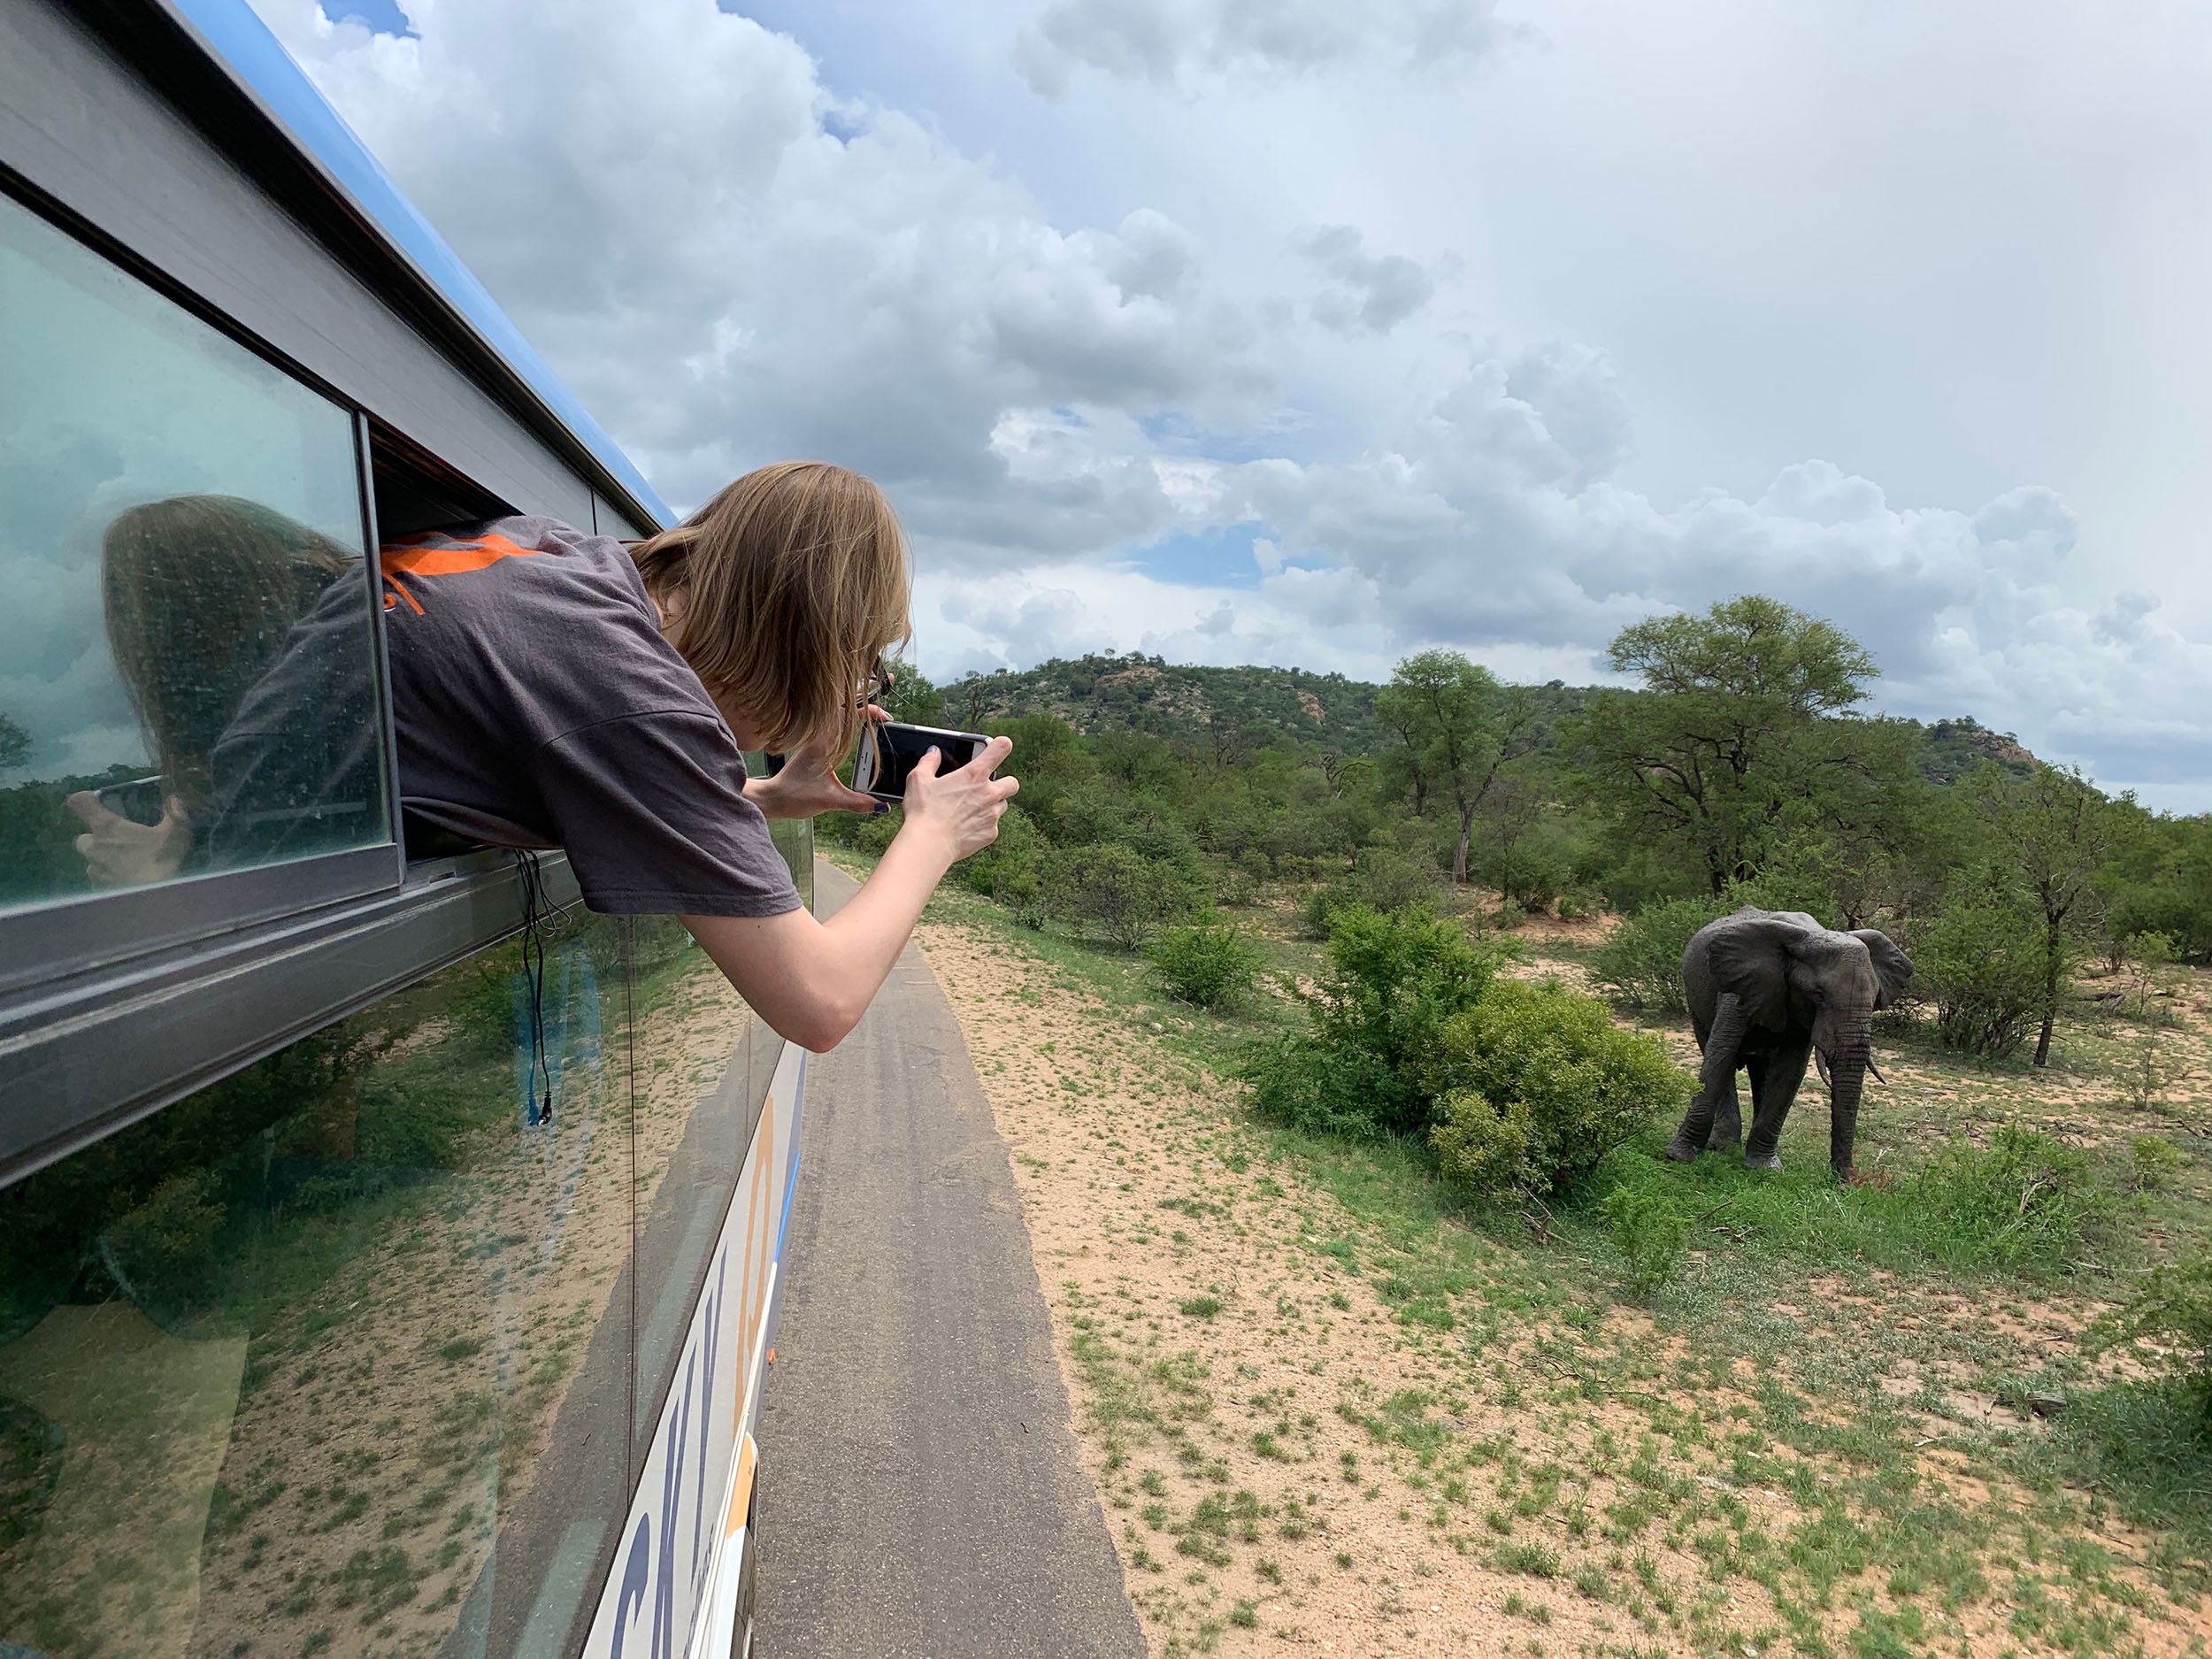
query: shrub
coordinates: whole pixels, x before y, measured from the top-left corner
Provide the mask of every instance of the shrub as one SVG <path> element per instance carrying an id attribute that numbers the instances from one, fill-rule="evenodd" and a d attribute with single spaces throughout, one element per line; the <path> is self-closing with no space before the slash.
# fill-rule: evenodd
<path id="1" fill-rule="evenodd" d="M 1432 1139 L 1446 1179 L 1485 1190 L 1557 1191 L 1592 1171 L 1609 1152 L 1658 1118 L 1683 1110 L 1695 1080 L 1669 1060 L 1656 1040 L 1615 1026 L 1603 1002 L 1557 985 L 1498 979 L 1473 1007 L 1452 1019 L 1440 1033 L 1436 1078 L 1446 1086 Z"/>
<path id="2" fill-rule="evenodd" d="M 1411 905 L 1433 910 L 1440 887 L 1434 865 L 1425 859 L 1386 847 L 1368 847 L 1358 851 L 1354 868 L 1314 892 L 1306 902 L 1302 917 L 1311 937 L 1328 937 L 1330 918 L 1337 910 L 1363 906 L 1380 912 L 1392 913 Z"/>
<path id="3" fill-rule="evenodd" d="M 1079 923 L 1087 925 L 1110 941 L 1130 950 L 1141 948 L 1163 924 L 1189 913 L 1193 897 L 1179 869 L 1148 861 L 1129 846 L 1118 842 L 1104 842 L 1065 850 L 1056 857 L 1047 879 L 1056 886 L 1060 905 Z"/>
<path id="4" fill-rule="evenodd" d="M 1501 941 L 1476 948 L 1460 927 L 1410 905 L 1388 914 L 1357 906 L 1337 911 L 1331 920 L 1327 970 L 1317 987 L 1299 993 L 1306 1005 L 1309 1028 L 1260 1045 L 1248 1056 L 1243 1073 L 1260 1113 L 1302 1128 L 1363 1135 L 1426 1133 L 1436 1096 L 1435 1065 L 1445 1023 L 1476 1003 L 1512 945 Z"/>
<path id="5" fill-rule="evenodd" d="M 1224 908 L 1250 908 L 1258 902 L 1258 881 L 1252 872 L 1240 864 L 1232 864 L 1220 866 L 1215 875 L 1214 895 L 1216 903 Z"/>
<path id="6" fill-rule="evenodd" d="M 1561 1572 L 1560 1558 L 1555 1551 L 1541 1544 L 1509 1542 L 1499 1545 L 1494 1555 L 1494 1567 L 1501 1572 L 1523 1574 L 1545 1578 L 1555 1578 Z"/>
<path id="7" fill-rule="evenodd" d="M 1689 1220 L 1671 1201 L 1656 1194 L 1638 1194 L 1626 1187 L 1616 1187 L 1601 1205 L 1612 1228 L 1615 1243 L 1627 1266 L 1625 1286 L 1635 1297 L 1643 1298 L 1678 1275 L 1686 1255 Z"/>
<path id="8" fill-rule="evenodd" d="M 2112 1197 L 2096 1186 L 2089 1156 L 2038 1132 L 2007 1124 L 1995 1130 L 1985 1152 L 1960 1139 L 1944 1148 L 1919 1175 L 1912 1194 L 1931 1253 L 1954 1266 L 2055 1273 L 2077 1264 L 2105 1234 L 2115 1211 Z"/>
<path id="9" fill-rule="evenodd" d="M 1048 848 L 1033 820 L 1018 805 L 1010 804 L 1000 819 L 997 839 L 990 845 L 968 857 L 957 867 L 960 879 L 971 890 L 1017 908 L 1037 895 L 1043 887 L 1041 867 Z"/>
<path id="10" fill-rule="evenodd" d="M 887 812 L 872 814 L 825 813 L 817 826 L 828 828 L 831 839 L 871 856 L 881 856 L 903 824 L 902 810 L 895 808 Z"/>
<path id="11" fill-rule="evenodd" d="M 1683 954 L 1692 938 L 1703 926 L 1736 908 L 1735 903 L 1709 899 L 1676 899 L 1647 902 L 1634 918 L 1622 922 L 1592 955 L 1590 968 L 1595 983 L 1631 1006 L 1681 1013 L 1686 1011 L 1681 970 Z"/>
<path id="12" fill-rule="evenodd" d="M 1915 940 L 1916 991 L 1937 1007 L 1939 1037 L 1947 1047 L 1990 1058 L 2003 1058 L 2016 1052 L 2041 1019 L 2046 986 L 2042 926 L 2038 918 L 2010 895 L 1985 888 L 1956 896 Z"/>
<path id="13" fill-rule="evenodd" d="M 2142 1340 L 2203 1417 L 2206 1432 L 2212 1432 L 2212 1247 L 2206 1247 L 2191 1257 L 2154 1269 L 2121 1308 L 2105 1316 L 2091 1332 L 2091 1347 L 2099 1350 Z"/>
<path id="14" fill-rule="evenodd" d="M 2136 1192 L 2144 1193 L 2166 1186 L 2186 1164 L 2185 1154 L 2171 1141 L 2155 1133 L 2135 1137 L 2131 1147 L 2133 1182 Z"/>
<path id="15" fill-rule="evenodd" d="M 1202 1008 L 1216 1009 L 1230 1005 L 1248 994 L 1263 959 L 1237 927 L 1220 923 L 1202 923 L 1166 929 L 1152 945 L 1150 954 L 1156 973 L 1171 995 Z"/>

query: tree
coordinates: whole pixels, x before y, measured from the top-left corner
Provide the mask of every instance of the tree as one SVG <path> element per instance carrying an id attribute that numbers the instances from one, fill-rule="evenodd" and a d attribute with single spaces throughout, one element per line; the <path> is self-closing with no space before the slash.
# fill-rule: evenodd
<path id="1" fill-rule="evenodd" d="M 1610 811 L 1631 841 L 1664 841 L 1689 859 L 1715 896 L 1756 874 L 1775 847 L 1793 830 L 1812 826 L 1878 826 L 1893 818 L 1893 794 L 1909 780 L 1914 733 L 1904 723 L 1848 716 L 1878 672 L 1869 654 L 1839 628 L 1755 594 L 1717 603 L 1704 614 L 1658 617 L 1623 630 L 1608 650 L 1614 669 L 1640 677 L 1642 691 L 1606 690 L 1562 725 L 1586 792 Z"/>
<path id="2" fill-rule="evenodd" d="M 2094 879 L 2106 859 L 2111 838 L 2111 804 L 2077 771 L 2039 764 L 2028 778 L 2020 779 L 1990 764 L 1972 774 L 1969 787 L 1990 828 L 2008 854 L 2039 918 L 2041 931 L 2039 974 L 2041 1025 L 2032 1064 L 2047 1066 L 2062 985 L 2078 951 L 2079 933 L 2090 921 L 2097 899 Z"/>
<path id="3" fill-rule="evenodd" d="M 917 669 L 901 661 L 891 665 L 891 684 L 880 690 L 876 700 L 895 720 L 927 726 L 941 726 L 948 711 L 945 693 Z"/>
<path id="4" fill-rule="evenodd" d="M 1448 800 L 1457 816 L 1458 830 L 1451 868 L 1453 881 L 1464 884 L 1473 819 L 1506 764 L 1529 750 L 1537 734 L 1534 705 L 1523 687 L 1502 687 L 1492 674 L 1458 652 L 1439 649 L 1419 653 L 1399 663 L 1391 683 L 1376 695 L 1376 717 L 1396 741 L 1395 758 L 1415 791 L 1417 814 L 1423 813 L 1431 793 Z"/>
<path id="5" fill-rule="evenodd" d="M 0 713 L 0 771 L 10 770 L 22 766 L 29 757 L 31 745 L 28 733 L 18 722 L 4 713 Z"/>

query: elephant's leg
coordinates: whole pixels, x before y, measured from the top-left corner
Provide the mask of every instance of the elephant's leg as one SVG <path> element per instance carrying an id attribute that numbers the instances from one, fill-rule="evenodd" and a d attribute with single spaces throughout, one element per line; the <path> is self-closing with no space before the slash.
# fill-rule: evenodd
<path id="1" fill-rule="evenodd" d="M 1716 1104 L 1712 1123 L 1705 1145 L 1708 1150 L 1731 1150 L 1741 1142 L 1743 1133 L 1740 1096 L 1736 1076 L 1732 1071 L 1725 1080 Z M 1749 1062 L 1755 1092 L 1758 1060 Z"/>
<path id="2" fill-rule="evenodd" d="M 1698 1091 L 1666 1152 L 1669 1157 L 1678 1162 L 1692 1162 L 1706 1149 L 1724 1105 L 1726 1118 L 1740 1134 L 1740 1108 L 1736 1097 L 1735 1074 L 1745 1022 L 1740 1000 L 1732 995 L 1722 995 L 1704 1048 Z"/>
<path id="3" fill-rule="evenodd" d="M 1792 1031 L 1776 1050 L 1764 1057 L 1755 1073 L 1753 1127 L 1744 1156 L 1747 1169 L 1779 1171 L 1778 1138 L 1805 1074 L 1811 1048 L 1810 1033 Z"/>

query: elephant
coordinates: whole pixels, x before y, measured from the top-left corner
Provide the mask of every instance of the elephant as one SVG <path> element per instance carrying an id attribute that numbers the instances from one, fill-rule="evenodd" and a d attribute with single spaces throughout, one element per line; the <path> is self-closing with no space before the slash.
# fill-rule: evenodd
<path id="1" fill-rule="evenodd" d="M 1697 1094 L 1666 1152 L 1675 1161 L 1691 1162 L 1705 1150 L 1733 1147 L 1743 1136 L 1735 1072 L 1748 1068 L 1754 1102 L 1753 1127 L 1744 1153 L 1747 1169 L 1778 1171 L 1778 1141 L 1811 1056 L 1817 1054 L 1832 1091 L 1831 1168 L 1838 1179 L 1851 1179 L 1857 1112 L 1870 1058 L 1870 1016 L 1896 1002 L 1914 972 L 1906 953 L 1878 930 L 1832 931 L 1803 912 L 1775 912 L 1746 906 L 1701 928 L 1683 953 L 1684 985 L 1702 1060 Z"/>

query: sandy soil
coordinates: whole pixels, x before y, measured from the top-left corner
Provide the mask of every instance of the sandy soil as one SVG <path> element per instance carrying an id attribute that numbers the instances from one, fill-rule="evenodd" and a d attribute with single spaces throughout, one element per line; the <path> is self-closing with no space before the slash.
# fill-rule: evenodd
<path id="1" fill-rule="evenodd" d="M 1783 1636 L 1769 1590 L 1710 1563 L 1768 1548 L 1812 1517 L 1800 1497 L 1834 1506 L 1838 1467 L 1769 1445 L 1745 1478 L 1749 1402 L 1783 1388 L 1809 1419 L 1847 1423 L 1813 1393 L 1740 1360 L 1721 1374 L 1625 1306 L 1577 1319 L 1535 1299 L 1516 1309 L 1512 1254 L 1463 1236 L 1455 1248 L 1491 1276 L 1481 1298 L 1426 1322 L 1393 1296 L 1383 1268 L 1408 1241 L 1377 1239 L 1297 1167 L 1268 1160 L 1262 1139 L 1230 1103 L 1233 1092 L 994 931 L 937 920 L 919 938 L 955 1006 L 1015 1168 L 1083 1446 L 1154 1655 L 1254 1652 L 1286 1644 L 1340 1655 L 1762 1652 Z M 2182 1655 L 2199 1614 L 2164 1604 L 2135 1567 L 2146 1541 L 2111 1524 L 2101 1538 L 2123 1595 L 2143 1609 L 2116 1650 Z M 1959 1426 L 1941 1418 L 1921 1459 L 1923 1490 L 1955 1507 L 2016 1517 L 2028 1500 L 1934 1442 Z M 1930 1618 L 1928 1639 L 1977 1659 L 2015 1647 L 2001 1592 Z M 1827 1640 L 1841 1653 L 1863 1617 L 1897 1614 L 1890 1583 L 1868 1571 L 1836 1585 Z M 1585 1387 L 1577 1354 L 1634 1356 L 1635 1389 Z M 2079 1309 L 2036 1307 L 2006 1311 L 2058 1341 L 2079 1327 Z M 1673 1491 L 1673 1512 L 1651 1522 L 1636 1507 L 1655 1485 Z M 1983 1308 L 1923 1308 L 1924 1320 L 1981 1318 Z M 1848 1300 L 1847 1287 L 1813 1285 L 1808 1299 Z M 1897 1391 L 1920 1400 L 1932 1379 L 1914 1376 Z"/>

